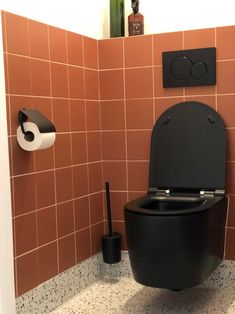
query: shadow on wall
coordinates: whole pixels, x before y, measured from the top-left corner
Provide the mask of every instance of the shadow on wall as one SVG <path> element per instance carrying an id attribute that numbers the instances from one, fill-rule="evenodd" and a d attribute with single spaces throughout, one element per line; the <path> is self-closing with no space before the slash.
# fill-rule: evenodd
<path id="1" fill-rule="evenodd" d="M 175 292 L 168 290 L 161 290 L 153 288 L 145 287 L 125 303 L 123 311 L 126 313 L 146 313 L 150 314 L 163 313 L 174 314 L 178 313 L 182 314 L 191 313 L 211 313 L 216 311 L 216 313 L 231 313 L 228 311 L 235 298 L 235 291 L 230 288 L 217 290 L 201 288 L 195 288 L 184 290 L 179 292 Z M 233 313 L 234 309 L 230 311 Z"/>

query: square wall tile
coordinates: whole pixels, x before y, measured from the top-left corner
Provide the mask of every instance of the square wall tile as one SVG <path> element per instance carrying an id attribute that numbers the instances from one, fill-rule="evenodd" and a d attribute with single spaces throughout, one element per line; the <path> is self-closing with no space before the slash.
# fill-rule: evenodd
<path id="1" fill-rule="evenodd" d="M 52 63 L 50 64 L 51 68 L 51 80 L 52 96 L 55 97 L 60 97 L 67 98 L 68 96 L 68 83 L 67 66 L 62 64 Z"/>
<path id="2" fill-rule="evenodd" d="M 55 188 L 54 175 L 54 171 L 49 171 L 45 172 L 35 173 L 36 185 L 36 192 L 37 208 L 41 208 L 52 205 L 55 203 Z"/>
<path id="3" fill-rule="evenodd" d="M 99 222 L 103 221 L 104 217 L 103 216 L 103 194 L 104 193 L 101 192 L 97 193 L 90 195 L 90 213 L 91 219 L 90 223 L 93 224 L 95 224 Z"/>
<path id="4" fill-rule="evenodd" d="M 51 121 L 52 121 L 52 109 L 51 100 L 50 98 L 40 97 L 36 96 L 38 97 L 31 97 L 31 101 L 33 109 L 35 109 L 39 111 L 44 115 Z"/>
<path id="5" fill-rule="evenodd" d="M 111 39 L 100 40 L 98 41 L 99 57 L 99 68 L 102 69 L 108 69 L 123 68 L 124 64 L 123 63 L 123 38 L 114 38 L 110 40 Z"/>
<path id="6" fill-rule="evenodd" d="M 217 49 L 216 54 L 217 60 L 235 59 L 235 44 L 233 40 L 232 39 L 234 38 L 235 34 L 235 26 L 228 26 L 224 27 L 220 27 L 216 28 L 216 43 Z"/>
<path id="7" fill-rule="evenodd" d="M 127 159 L 130 160 L 149 160 L 150 156 L 150 149 L 151 131 L 128 131 L 127 134 Z"/>
<path id="8" fill-rule="evenodd" d="M 17 15 L 6 12 L 5 13 L 6 31 L 7 45 L 7 49 L 8 53 L 12 53 L 17 54 L 28 56 L 29 54 L 29 50 L 28 29 L 28 19 Z"/>
<path id="9" fill-rule="evenodd" d="M 38 251 L 33 251 L 20 257 L 16 259 L 16 266 L 17 280 L 18 296 L 19 296 L 32 289 L 38 286 L 39 282 L 38 261 Z"/>
<path id="10" fill-rule="evenodd" d="M 125 67 L 129 67 L 148 66 L 152 66 L 153 61 L 152 58 L 153 53 L 152 46 L 152 35 L 144 35 L 146 36 L 141 36 L 125 37 L 124 40 L 125 62 Z"/>
<path id="11" fill-rule="evenodd" d="M 216 96 L 214 95 L 210 95 L 208 96 L 187 96 L 185 97 L 185 101 L 195 101 L 203 103 L 211 107 L 215 110 L 216 110 Z"/>
<path id="12" fill-rule="evenodd" d="M 101 160 L 101 136 L 100 132 L 91 132 L 87 134 L 88 150 L 88 162 L 99 161 Z"/>
<path id="13" fill-rule="evenodd" d="M 116 220 L 120 221 L 124 221 L 124 206 L 127 201 L 127 192 L 116 192 L 116 191 L 110 193 L 110 198 L 112 209 L 112 218 L 114 222 Z M 106 206 L 105 209 L 105 216 L 107 220 L 107 215 L 106 210 L 107 212 Z"/>
<path id="14" fill-rule="evenodd" d="M 8 94 L 9 94 L 9 81 L 8 66 L 8 59 L 7 54 L 2 55 L 4 56 L 4 68 L 5 84 L 5 93 Z"/>
<path id="15" fill-rule="evenodd" d="M 99 223 L 92 226 L 91 227 L 91 241 L 92 255 L 96 254 L 101 251 L 101 237 L 104 233 L 104 223 L 102 222 Z"/>
<path id="16" fill-rule="evenodd" d="M 118 100 L 116 101 L 105 101 L 101 102 L 101 129 L 104 130 L 124 130 L 125 126 L 125 116 L 124 105 L 124 101 Z"/>
<path id="17" fill-rule="evenodd" d="M 14 205 L 15 211 L 15 216 L 19 215 L 32 211 L 36 209 L 36 196 L 35 192 L 36 188 L 35 181 L 35 175 L 24 175 L 26 176 L 22 176 L 16 177 L 14 179 L 14 201 L 15 207 Z M 22 197 L 23 195 L 27 195 L 27 197 Z"/>
<path id="18" fill-rule="evenodd" d="M 85 67 L 97 69 L 98 67 L 98 43 L 96 39 L 90 38 L 85 36 L 83 37 L 84 53 L 84 65 Z"/>
<path id="19" fill-rule="evenodd" d="M 75 231 L 74 224 L 74 218 L 73 201 L 68 201 L 70 202 L 67 202 L 60 204 L 57 205 L 57 212 L 58 236 L 59 238 L 67 235 L 74 232 Z"/>
<path id="20" fill-rule="evenodd" d="M 230 227 L 235 228 L 235 196 L 229 196 L 229 211 L 228 216 L 227 227 Z"/>
<path id="21" fill-rule="evenodd" d="M 32 84 L 32 95 L 39 96 L 50 96 L 51 94 L 50 77 L 50 73 L 49 62 L 32 59 L 30 61 L 31 78 Z"/>
<path id="22" fill-rule="evenodd" d="M 69 166 L 72 164 L 71 147 L 71 143 L 70 134 L 68 133 L 66 134 L 57 134 L 56 140 L 55 143 L 55 167 L 58 168 Z"/>
<path id="23" fill-rule="evenodd" d="M 16 251 L 16 256 L 18 256 L 34 249 L 37 247 L 37 229 L 36 212 L 24 215 L 15 218 L 15 237 L 16 243 L 15 241 Z"/>
<path id="24" fill-rule="evenodd" d="M 100 102 L 98 101 L 86 101 L 86 107 L 87 125 L 87 129 L 88 131 L 95 130 L 100 130 Z"/>
<path id="25" fill-rule="evenodd" d="M 13 175 L 18 175 L 23 174 L 30 173 L 34 172 L 35 167 L 34 162 L 34 153 L 23 150 L 19 145 L 16 137 L 15 136 L 10 138 L 12 151 L 12 157 Z"/>
<path id="26" fill-rule="evenodd" d="M 63 202 L 69 200 L 70 200 L 73 198 L 72 173 L 72 168 L 67 168 L 63 169 L 57 169 L 56 172 L 56 200 L 59 204 L 59 202 Z"/>
<path id="27" fill-rule="evenodd" d="M 49 148 L 44 150 L 39 150 L 35 152 L 35 169 L 36 171 L 40 171 L 52 169 L 54 168 L 54 157 L 53 150 L 54 152 L 54 147 Z"/>
<path id="28" fill-rule="evenodd" d="M 235 162 L 228 162 L 227 165 L 226 182 L 226 189 L 227 193 L 231 194 L 235 194 Z"/>
<path id="29" fill-rule="evenodd" d="M 70 130 L 70 113 L 69 100 L 67 99 L 54 98 L 52 99 L 53 117 L 53 122 L 56 128 L 56 131 L 59 132 L 69 132 Z"/>
<path id="30" fill-rule="evenodd" d="M 126 158 L 125 134 L 125 132 L 123 131 L 114 131 L 110 132 L 108 131 L 102 133 L 102 155 L 104 160 L 125 160 Z"/>
<path id="31" fill-rule="evenodd" d="M 76 65 L 83 66 L 83 40 L 81 35 L 71 32 L 67 32 L 67 45 L 68 63 L 71 64 Z"/>
<path id="32" fill-rule="evenodd" d="M 222 117 L 227 127 L 235 127 L 235 95 L 218 95 L 217 98 L 217 109 L 219 113 Z"/>
<path id="33" fill-rule="evenodd" d="M 183 48 L 183 32 L 172 32 L 170 33 L 165 33 L 153 35 L 153 43 L 154 63 L 156 65 L 162 65 L 162 52 L 167 51 L 171 51 L 182 50 Z"/>
<path id="34" fill-rule="evenodd" d="M 57 235 L 56 232 L 56 210 L 55 206 L 51 206 L 44 209 L 40 210 L 37 211 L 37 219 L 38 239 L 38 245 L 40 246 L 53 241 L 56 240 Z"/>
<path id="35" fill-rule="evenodd" d="M 70 99 L 70 114 L 71 130 L 72 132 L 79 131 L 85 131 L 86 129 L 86 117 L 85 102 L 84 100 L 80 100 Z"/>
<path id="36" fill-rule="evenodd" d="M 214 86 L 199 86 L 185 87 L 185 94 L 186 96 L 197 95 L 214 95 L 216 92 L 216 86 L 212 85 Z M 218 79 L 217 82 L 218 84 Z"/>
<path id="37" fill-rule="evenodd" d="M 49 244 L 38 249 L 38 258 L 39 278 L 39 282 L 42 283 L 57 275 L 58 273 L 58 259 L 57 244 L 58 243 L 54 242 Z"/>
<path id="38" fill-rule="evenodd" d="M 68 68 L 69 82 L 69 97 L 71 98 L 84 99 L 84 70 L 81 68 L 73 66 L 69 66 Z"/>
<path id="39" fill-rule="evenodd" d="M 7 52 L 7 46 L 6 31 L 6 20 L 5 16 L 6 12 L 2 11 L 1 12 L 1 18 L 2 34 L 3 50 L 3 52 Z"/>
<path id="40" fill-rule="evenodd" d="M 63 63 L 67 63 L 66 44 L 66 31 L 62 29 L 50 26 L 49 27 L 49 40 L 50 56 L 50 60 L 59 62 Z"/>
<path id="41" fill-rule="evenodd" d="M 226 237 L 226 244 L 225 255 L 225 259 L 230 260 L 235 260 L 235 252 L 234 248 L 235 242 L 235 229 L 229 228 L 227 228 Z"/>
<path id="42" fill-rule="evenodd" d="M 90 228 L 86 228 L 76 233 L 76 245 L 77 259 L 77 263 L 79 263 L 91 257 L 91 241 L 90 232 Z"/>
<path id="43" fill-rule="evenodd" d="M 128 190 L 131 191 L 147 191 L 148 183 L 148 182 L 149 162 L 128 162 Z"/>
<path id="44" fill-rule="evenodd" d="M 154 107 L 153 100 L 151 99 L 137 99 L 133 100 L 127 100 L 126 103 L 126 125 L 127 129 L 152 129 L 154 120 Z"/>
<path id="45" fill-rule="evenodd" d="M 33 20 L 29 20 L 29 38 L 30 56 L 36 58 L 49 60 L 49 47 L 48 42 L 49 44 L 48 37 L 48 27 L 46 24 L 38 22 Z"/>
<path id="46" fill-rule="evenodd" d="M 74 204 L 75 220 L 75 230 L 77 231 L 88 227 L 90 223 L 90 219 L 89 202 L 89 197 L 86 196 L 78 199 L 76 199 L 74 200 Z"/>
<path id="47" fill-rule="evenodd" d="M 74 166 L 73 169 L 73 180 L 74 192 L 74 196 L 75 198 L 85 196 L 87 195 L 89 190 L 88 185 L 88 166 L 86 165 L 82 165 L 80 166 Z M 99 177 L 95 179 L 99 180 Z"/>
<path id="48" fill-rule="evenodd" d="M 18 114 L 21 109 L 25 108 L 32 109 L 32 106 L 31 97 L 17 96 L 11 96 L 9 97 L 10 113 L 11 135 L 16 135 L 17 131 L 17 129 L 19 126 Z"/>
<path id="49" fill-rule="evenodd" d="M 95 70 L 85 69 L 84 73 L 85 75 L 85 98 L 89 100 L 90 99 L 94 100 L 98 100 L 99 98 L 99 82 L 98 71 Z"/>
<path id="50" fill-rule="evenodd" d="M 127 179 L 126 166 L 126 162 L 104 162 L 103 165 L 103 180 L 104 182 L 109 181 L 110 185 L 110 190 L 120 190 L 124 191 L 127 190 Z"/>
<path id="51" fill-rule="evenodd" d="M 228 144 L 227 142 L 228 147 L 227 154 L 227 160 L 230 161 L 235 161 L 235 144 L 234 146 L 235 140 L 235 129 L 227 129 L 227 136 Z"/>
<path id="52" fill-rule="evenodd" d="M 11 94 L 24 95 L 31 95 L 31 88 L 30 67 L 30 59 L 23 57 L 9 54 L 8 57 L 8 64 L 9 86 L 9 91 Z"/>
<path id="53" fill-rule="evenodd" d="M 217 62 L 217 93 L 219 94 L 234 93 L 235 91 L 235 83 L 234 85 L 235 77 L 235 61 L 220 61 L 222 62 Z"/>
<path id="54" fill-rule="evenodd" d="M 183 97 L 173 97 L 169 98 L 159 98 L 155 99 L 155 115 L 156 115 L 155 119 L 158 119 L 162 113 L 172 106 L 176 104 L 184 101 Z"/>
<path id="55" fill-rule="evenodd" d="M 123 70 L 109 70 L 107 71 L 102 71 L 99 73 L 100 77 L 100 96 L 102 100 L 124 99 L 124 80 L 123 76 L 124 74 Z"/>
<path id="56" fill-rule="evenodd" d="M 89 193 L 92 193 L 97 192 L 102 190 L 102 178 L 101 163 L 99 162 L 95 163 L 88 164 L 89 185 Z"/>
<path id="57" fill-rule="evenodd" d="M 73 165 L 86 163 L 87 161 L 87 137 L 86 133 L 73 133 L 71 134 L 72 142 L 72 161 Z"/>
<path id="58" fill-rule="evenodd" d="M 59 272 L 62 272 L 71 267 L 75 265 L 76 261 L 75 252 L 75 238 L 74 234 L 73 234 L 66 237 L 59 239 L 58 243 L 59 253 Z"/>
<path id="59" fill-rule="evenodd" d="M 153 72 L 152 68 L 137 68 L 135 69 L 126 69 L 125 72 L 125 84 L 126 98 L 148 98 L 153 97 Z"/>
<path id="60" fill-rule="evenodd" d="M 206 29 L 202 29 L 194 30 L 184 31 L 184 49 L 194 49 L 211 47 L 215 47 L 215 28 L 208 28 Z"/>
<path id="61" fill-rule="evenodd" d="M 179 96 L 183 96 L 183 88 L 179 87 L 180 88 L 164 88 L 163 85 L 162 70 L 162 66 L 158 66 L 154 68 L 154 97 L 166 97 Z"/>

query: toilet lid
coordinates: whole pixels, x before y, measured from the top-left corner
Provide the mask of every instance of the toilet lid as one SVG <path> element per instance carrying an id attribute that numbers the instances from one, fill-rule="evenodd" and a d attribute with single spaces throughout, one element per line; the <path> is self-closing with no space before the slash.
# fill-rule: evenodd
<path id="1" fill-rule="evenodd" d="M 151 141 L 151 149 L 149 179 L 149 187 L 163 189 L 205 189 L 209 190 L 220 189 L 225 189 L 226 151 L 226 130 L 223 121 L 217 112 L 210 107 L 202 103 L 196 102 L 183 102 L 173 106 L 164 112 L 157 121 L 153 129 Z"/>

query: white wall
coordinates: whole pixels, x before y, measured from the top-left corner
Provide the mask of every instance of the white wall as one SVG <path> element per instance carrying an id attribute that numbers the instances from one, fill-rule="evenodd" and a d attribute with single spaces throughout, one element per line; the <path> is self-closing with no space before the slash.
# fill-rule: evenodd
<path id="1" fill-rule="evenodd" d="M 109 38 L 109 0 L 0 0 L 0 9 L 31 18 L 49 24 L 69 30 L 98 39 L 105 38 Z M 235 25 L 235 17 L 234 0 L 225 0 L 221 1 L 203 0 L 192 1 L 184 0 L 140 0 L 140 10 L 143 14 L 145 19 L 145 34 L 157 33 L 182 30 L 230 25 Z M 126 33 L 127 35 L 127 17 L 131 12 L 131 0 L 125 0 Z"/>
<path id="2" fill-rule="evenodd" d="M 105 1 L 101 0 L 30 0 L 0 0 L 0 9 L 46 23 L 52 25 L 76 32 L 77 33 L 98 39 L 103 37 L 103 28 L 101 15 L 105 16 L 105 11 L 103 8 Z"/>
<path id="3" fill-rule="evenodd" d="M 1 175 L 0 186 L 0 314 L 15 314 L 15 303 L 14 282 L 13 259 L 13 247 L 12 224 L 11 195 L 10 188 L 9 154 L 8 151 L 7 122 L 6 115 L 6 99 L 5 90 L 4 65 L 3 55 L 2 36 L 2 31 L 0 26 L 0 96 L 0 170 Z M 0 15 L 0 24 L 1 26 L 1 13 Z"/>
<path id="4" fill-rule="evenodd" d="M 211 0 L 198 0 L 194 1 L 184 0 L 140 0 L 140 12 L 144 15 L 145 23 L 145 34 L 168 32 L 183 30 L 212 27 L 230 25 L 235 25 L 235 7 L 234 0 L 213 1 Z M 109 12 L 109 0 L 102 0 L 106 3 L 103 7 L 103 22 L 105 25 L 103 35 L 104 39 L 109 37 L 109 22 L 107 17 Z M 127 18 L 131 11 L 131 0 L 125 0 L 126 31 L 126 35 L 128 34 L 127 29 Z"/>

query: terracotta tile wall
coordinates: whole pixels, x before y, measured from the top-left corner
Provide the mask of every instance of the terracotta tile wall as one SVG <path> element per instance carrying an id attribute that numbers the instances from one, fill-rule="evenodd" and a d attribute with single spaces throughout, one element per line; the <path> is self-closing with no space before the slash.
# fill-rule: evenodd
<path id="1" fill-rule="evenodd" d="M 16 276 L 16 296 L 20 295 L 44 281 L 92 255 L 100 250 L 100 235 L 104 232 L 103 199 L 104 195 L 103 184 L 107 179 L 110 183 L 114 225 L 114 229 L 123 235 L 122 248 L 126 248 L 123 208 L 124 203 L 145 193 L 147 188 L 151 129 L 159 115 L 170 106 L 183 100 L 195 100 L 204 102 L 216 109 L 223 117 L 227 127 L 229 143 L 228 156 L 228 178 L 227 191 L 230 198 L 227 231 L 226 258 L 235 260 L 235 216 L 234 212 L 235 196 L 235 152 L 232 144 L 235 140 L 235 45 L 232 39 L 235 34 L 235 27 L 227 27 L 106 40 L 99 41 L 7 13 L 3 13 L 4 48 L 11 172 L 13 212 L 15 268 Z M 208 87 L 180 88 L 162 89 L 161 51 L 206 47 L 217 46 L 217 85 Z M 55 146 L 50 149 L 33 153 L 25 152 L 18 147 L 15 136 L 18 125 L 17 114 L 22 107 L 37 108 L 51 119 L 57 127 L 57 138 Z"/>
<path id="2" fill-rule="evenodd" d="M 111 190 L 111 200 L 114 212 L 115 228 L 124 235 L 124 228 L 123 205 L 126 201 L 146 193 L 148 177 L 149 155 L 151 130 L 158 116 L 169 107 L 181 101 L 192 100 L 203 102 L 211 106 L 220 113 L 224 120 L 228 131 L 227 184 L 227 192 L 229 196 L 229 210 L 227 226 L 226 249 L 225 259 L 235 260 L 235 142 L 235 43 L 233 39 L 235 35 L 235 26 L 188 31 L 105 40 L 98 41 L 99 48 L 100 86 L 101 108 L 102 148 L 103 158 L 103 180 L 110 180 Z M 162 51 L 189 49 L 204 47 L 217 47 L 217 86 L 212 86 L 163 89 L 162 84 Z M 122 247 L 126 247 L 125 240 Z"/>
<path id="3" fill-rule="evenodd" d="M 100 235 L 104 233 L 102 179 L 100 115 L 98 69 L 98 45 L 96 40 L 8 13 L 2 11 L 3 26 L 8 119 L 13 213 L 14 241 L 14 254 L 16 281 L 16 296 L 20 295 L 61 272 L 100 251 Z M 36 108 L 53 121 L 57 129 L 57 136 L 55 146 L 47 150 L 28 153 L 19 148 L 16 139 L 16 130 L 18 126 L 18 110 L 24 108 Z"/>

